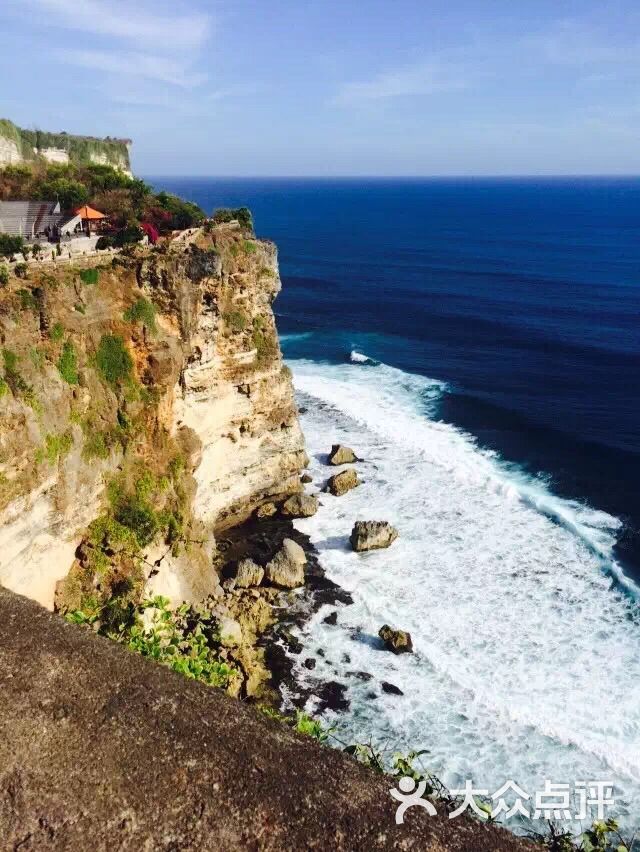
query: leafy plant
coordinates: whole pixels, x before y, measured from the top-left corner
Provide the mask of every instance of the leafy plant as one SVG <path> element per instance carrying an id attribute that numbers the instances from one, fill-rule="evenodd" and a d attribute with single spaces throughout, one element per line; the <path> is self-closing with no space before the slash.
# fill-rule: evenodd
<path id="1" fill-rule="evenodd" d="M 130 307 L 125 311 L 124 316 L 125 321 L 134 322 L 141 322 L 150 332 L 154 333 L 157 331 L 156 320 L 156 310 L 154 305 L 150 301 L 143 297 L 141 297 Z"/>
<path id="2" fill-rule="evenodd" d="M 170 611 L 168 599 L 158 596 L 152 599 L 144 601 L 137 607 L 124 612 L 119 624 L 113 625 L 113 618 L 106 618 L 106 626 L 101 626 L 99 631 L 110 638 L 123 644 L 130 650 L 156 661 L 189 678 L 215 687 L 226 688 L 238 677 L 237 671 L 219 657 L 214 637 L 201 619 L 188 619 L 189 605 L 183 605 L 174 611 Z M 101 609 L 77 610 L 68 614 L 66 619 L 77 624 L 92 624 L 104 618 L 105 607 Z M 146 624 L 141 618 L 146 613 Z"/>
<path id="3" fill-rule="evenodd" d="M 98 283 L 99 279 L 99 269 L 95 267 L 90 268 L 84 268 L 79 271 L 79 276 L 82 282 L 87 285 L 94 285 Z"/>
<path id="4" fill-rule="evenodd" d="M 121 336 L 107 334 L 102 336 L 96 355 L 96 362 L 98 368 L 107 382 L 113 386 L 117 386 L 132 375 L 133 362 Z"/>
<path id="5" fill-rule="evenodd" d="M 64 328 L 60 322 L 58 322 L 50 329 L 49 334 L 50 339 L 54 342 L 60 342 L 64 335 Z"/>
<path id="6" fill-rule="evenodd" d="M 69 339 L 64 344 L 60 357 L 57 364 L 58 369 L 63 379 L 70 385 L 77 385 L 79 381 L 77 363 L 77 357 L 74 345 Z"/>
<path id="7" fill-rule="evenodd" d="M 14 255 L 22 253 L 26 245 L 24 239 L 19 236 L 13 236 L 0 233 L 0 256 L 11 258 Z"/>

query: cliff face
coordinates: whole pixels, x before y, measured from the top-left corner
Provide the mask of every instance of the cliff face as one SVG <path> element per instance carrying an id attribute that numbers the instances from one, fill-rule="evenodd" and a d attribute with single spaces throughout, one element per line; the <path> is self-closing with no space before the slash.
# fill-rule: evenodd
<path id="1" fill-rule="evenodd" d="M 9 165 L 32 161 L 41 158 L 52 163 L 92 163 L 110 165 L 130 174 L 130 166 L 129 153 L 130 141 L 110 138 L 102 139 L 94 137 L 73 135 L 65 133 L 52 133 L 22 129 L 6 119 L 0 119 L 0 168 Z"/>
<path id="2" fill-rule="evenodd" d="M 271 306 L 280 286 L 275 246 L 228 226 L 197 233 L 163 248 L 142 249 L 108 259 L 95 270 L 33 266 L 26 281 L 12 278 L 0 292 L 0 340 L 3 350 L 0 385 L 0 583 L 47 606 L 69 609 L 112 598 L 164 592 L 175 601 L 200 599 L 219 590 L 219 577 L 212 566 L 216 558 L 215 532 L 243 521 L 264 501 L 300 491 L 299 475 L 306 462 L 289 373 L 283 366 Z"/>

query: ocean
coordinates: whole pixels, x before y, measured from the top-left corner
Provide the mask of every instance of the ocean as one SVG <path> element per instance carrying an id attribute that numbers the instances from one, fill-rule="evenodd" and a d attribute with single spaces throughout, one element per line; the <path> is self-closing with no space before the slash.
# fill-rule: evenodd
<path id="1" fill-rule="evenodd" d="M 353 605 L 338 607 L 337 625 L 325 624 L 326 606 L 303 630 L 304 657 L 316 659 L 314 675 L 346 684 L 350 708 L 343 714 L 326 713 L 345 741 L 372 739 L 399 749 L 428 749 L 423 761 L 450 786 L 464 786 L 465 778 L 491 792 L 510 779 L 532 794 L 548 779 L 561 784 L 609 778 L 615 785 L 616 812 L 626 826 L 640 827 L 640 396 L 640 180 L 619 178 L 370 180 L 155 178 L 149 182 L 197 202 L 208 212 L 219 206 L 251 206 L 258 234 L 277 242 L 284 290 L 274 305 L 283 346 L 299 398 L 315 488 L 327 478 L 326 454 L 332 443 L 348 443 L 364 461 L 358 465 L 364 485 L 339 499 L 324 494 L 317 516 L 296 523 L 315 543 L 328 576 L 353 593 Z M 401 534 L 390 550 L 358 556 L 348 549 L 348 535 L 355 518 L 390 520 Z M 381 650 L 376 633 L 385 621 L 411 631 L 416 653 L 398 658 Z M 382 692 L 381 680 L 397 685 L 403 695 Z M 298 662 L 300 679 L 312 676 Z"/>

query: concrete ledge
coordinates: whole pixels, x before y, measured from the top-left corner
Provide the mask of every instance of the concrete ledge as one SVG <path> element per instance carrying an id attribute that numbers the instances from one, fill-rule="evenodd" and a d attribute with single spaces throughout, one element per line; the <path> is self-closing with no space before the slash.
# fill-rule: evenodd
<path id="1" fill-rule="evenodd" d="M 389 783 L 335 750 L 320 746 L 219 692 L 181 677 L 79 627 L 68 624 L 32 602 L 0 588 L 0 848 L 18 850 L 137 850 L 194 850 L 411 849 L 465 852 L 539 849 L 507 832 L 465 819 L 430 818 L 420 809 L 409 810 L 404 827 L 394 824 L 395 805 L 389 795 Z"/>

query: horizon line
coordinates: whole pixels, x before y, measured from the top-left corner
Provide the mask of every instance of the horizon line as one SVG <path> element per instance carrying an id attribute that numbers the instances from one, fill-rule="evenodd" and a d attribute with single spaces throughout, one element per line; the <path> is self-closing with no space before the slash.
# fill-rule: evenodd
<path id="1" fill-rule="evenodd" d="M 289 180 L 524 180 L 547 179 L 640 179 L 640 173 L 586 173 L 514 174 L 455 174 L 431 175 L 427 174 L 405 175 L 342 174 L 334 175 L 325 175 L 303 174 L 297 175 L 277 174 L 204 174 L 153 173 L 143 171 L 138 173 L 142 177 L 150 177 L 193 179 L 205 178 L 223 180 L 253 180 L 260 179 Z"/>

